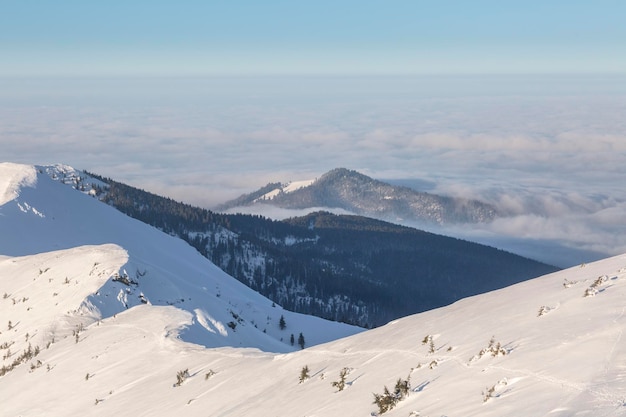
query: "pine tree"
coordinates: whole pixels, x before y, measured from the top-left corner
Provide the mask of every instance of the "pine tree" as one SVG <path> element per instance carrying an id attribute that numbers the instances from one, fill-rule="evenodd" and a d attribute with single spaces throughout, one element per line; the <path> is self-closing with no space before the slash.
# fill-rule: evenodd
<path id="1" fill-rule="evenodd" d="M 346 377 L 349 371 L 349 369 L 344 367 L 340 372 L 338 381 L 333 381 L 331 384 L 332 386 L 337 388 L 339 390 L 337 391 L 342 391 L 345 387 L 346 381 Z"/>
<path id="2" fill-rule="evenodd" d="M 303 335 L 304 334 L 300 333 L 298 339 L 298 344 L 300 345 L 301 349 L 304 349 L 305 344 L 305 340 Z"/>
<path id="3" fill-rule="evenodd" d="M 286 323 L 283 315 L 282 314 L 280 318 L 279 325 L 280 329 L 283 330 L 286 328 Z"/>
<path id="4" fill-rule="evenodd" d="M 309 370 L 308 365 L 305 365 L 301 370 L 299 381 L 299 383 L 303 383 L 306 379 L 310 378 Z"/>
<path id="5" fill-rule="evenodd" d="M 190 370 L 186 369 L 178 372 L 176 376 L 177 380 L 177 382 L 173 385 L 176 386 L 181 386 L 184 381 L 188 378 L 190 377 L 189 371 Z"/>

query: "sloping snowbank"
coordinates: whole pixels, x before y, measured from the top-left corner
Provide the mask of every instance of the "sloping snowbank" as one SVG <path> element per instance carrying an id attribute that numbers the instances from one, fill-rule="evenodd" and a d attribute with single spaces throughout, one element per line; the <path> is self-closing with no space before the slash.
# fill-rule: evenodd
<path id="1" fill-rule="evenodd" d="M 31 187 L 35 186 L 37 177 L 36 174 L 35 167 L 31 166 L 9 163 L 0 163 L 0 206 L 18 197 L 20 188 L 26 186 Z"/>

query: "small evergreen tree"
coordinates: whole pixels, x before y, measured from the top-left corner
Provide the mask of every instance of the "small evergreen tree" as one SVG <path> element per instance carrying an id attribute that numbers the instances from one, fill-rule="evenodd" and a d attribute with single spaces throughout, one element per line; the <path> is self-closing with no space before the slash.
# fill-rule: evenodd
<path id="1" fill-rule="evenodd" d="M 279 322 L 279 326 L 281 330 L 284 330 L 286 327 L 286 323 L 283 315 L 281 315 Z"/>
<path id="2" fill-rule="evenodd" d="M 340 372 L 338 381 L 333 381 L 331 385 L 341 391 L 345 388 L 346 378 L 347 375 L 349 371 L 349 369 L 344 367 Z"/>
<path id="3" fill-rule="evenodd" d="M 301 370 L 300 374 L 299 381 L 300 384 L 304 382 L 306 379 L 310 378 L 309 370 L 308 365 L 305 365 Z"/>
<path id="4" fill-rule="evenodd" d="M 190 370 L 186 369 L 178 372 L 176 376 L 177 380 L 177 382 L 173 385 L 176 386 L 181 386 L 184 381 L 188 378 L 190 377 L 189 371 Z"/>
<path id="5" fill-rule="evenodd" d="M 290 342 L 292 346 L 295 344 L 295 338 L 293 332 L 290 337 Z"/>
<path id="6" fill-rule="evenodd" d="M 301 349 L 304 349 L 305 345 L 305 342 L 304 337 L 302 333 L 300 333 L 298 339 L 298 344 L 300 345 Z"/>
<path id="7" fill-rule="evenodd" d="M 383 394 L 378 394 L 374 393 L 374 404 L 378 405 L 379 414 L 383 414 L 392 409 L 396 405 L 397 401 L 393 395 L 389 391 L 385 385 Z"/>
<path id="8" fill-rule="evenodd" d="M 392 394 L 386 386 L 384 388 L 383 394 L 378 394 L 374 393 L 374 403 L 379 407 L 379 414 L 382 414 L 394 408 L 398 402 L 406 398 L 408 395 L 410 388 L 410 376 L 405 380 L 398 378 Z"/>
<path id="9" fill-rule="evenodd" d="M 404 379 L 398 378 L 394 390 L 395 397 L 396 396 L 400 401 L 408 396 L 411 385 L 410 384 L 410 374 L 407 379 L 403 380 Z"/>

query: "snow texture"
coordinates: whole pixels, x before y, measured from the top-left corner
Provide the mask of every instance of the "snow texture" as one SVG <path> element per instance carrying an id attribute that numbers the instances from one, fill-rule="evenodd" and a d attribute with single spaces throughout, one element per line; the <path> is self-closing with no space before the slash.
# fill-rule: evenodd
<path id="1" fill-rule="evenodd" d="M 182 242 L 124 216 L 99 201 L 50 179 L 45 173 L 30 177 L 35 168 L 1 165 L 0 194 L 7 200 L 0 207 L 0 337 L 2 415 L 11 416 L 174 416 L 377 416 L 373 393 L 381 394 L 400 378 L 410 382 L 409 394 L 384 416 L 460 417 L 579 416 L 626 416 L 626 254 L 582 265 L 486 294 L 464 299 L 450 306 L 400 319 L 373 330 L 366 331 L 289 313 L 230 278 Z M 307 341 L 307 349 L 292 348 L 288 339 L 302 331 Z M 344 390 L 338 391 L 334 384 L 345 367 L 347 371 Z M 18 209 L 26 203 L 46 217 Z M 277 323 L 283 314 L 288 328 L 281 332 Z M 309 378 L 299 383 L 302 368 L 309 368 Z"/>

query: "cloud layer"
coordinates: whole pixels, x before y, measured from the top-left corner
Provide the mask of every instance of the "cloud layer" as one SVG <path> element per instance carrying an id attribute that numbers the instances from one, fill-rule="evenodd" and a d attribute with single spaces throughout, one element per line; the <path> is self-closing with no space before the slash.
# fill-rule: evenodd
<path id="1" fill-rule="evenodd" d="M 377 178 L 427 181 L 435 192 L 484 199 L 495 204 L 510 216 L 492 223 L 482 232 L 502 236 L 558 241 L 567 246 L 609 254 L 626 252 L 625 222 L 626 144 L 626 93 L 624 79 L 533 77 L 510 80 L 483 78 L 336 78 L 168 80 L 131 80 L 51 81 L 11 84 L 6 80 L 0 81 L 4 94 L 0 101 L 0 156 L 5 161 L 42 164 L 61 162 L 107 176 L 193 204 L 210 207 L 271 182 L 313 178 L 336 166 L 356 169 Z"/>

